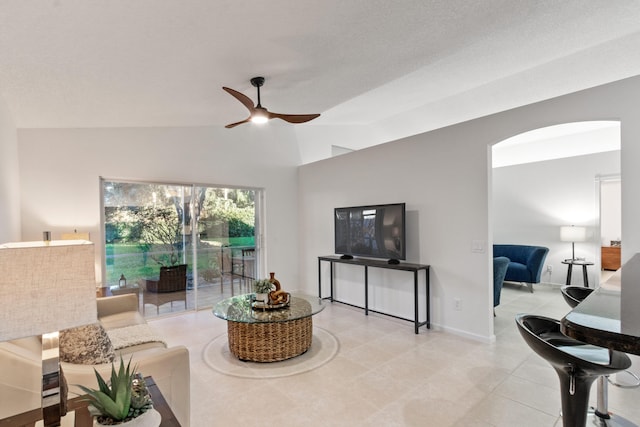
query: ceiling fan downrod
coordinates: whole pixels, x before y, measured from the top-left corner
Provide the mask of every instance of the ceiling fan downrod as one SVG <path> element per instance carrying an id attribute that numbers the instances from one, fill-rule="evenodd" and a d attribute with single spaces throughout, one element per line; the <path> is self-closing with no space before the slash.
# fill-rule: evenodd
<path id="1" fill-rule="evenodd" d="M 264 83 L 266 78 L 262 77 L 255 77 L 250 80 L 250 81 L 253 86 L 257 88 L 257 103 L 256 107 L 261 107 L 260 88 Z"/>

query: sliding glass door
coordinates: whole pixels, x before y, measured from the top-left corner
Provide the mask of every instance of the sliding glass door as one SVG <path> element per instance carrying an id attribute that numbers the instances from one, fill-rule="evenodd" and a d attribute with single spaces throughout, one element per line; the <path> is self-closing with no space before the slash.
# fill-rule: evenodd
<path id="1" fill-rule="evenodd" d="M 220 299 L 239 293 L 250 292 L 250 285 L 259 270 L 259 248 L 256 244 L 259 227 L 256 204 L 261 194 L 260 189 L 222 188 L 212 186 L 131 182 L 102 179 L 102 190 L 105 264 L 103 278 L 107 295 L 134 293 L 138 295 L 141 313 L 151 316 L 211 306 Z"/>

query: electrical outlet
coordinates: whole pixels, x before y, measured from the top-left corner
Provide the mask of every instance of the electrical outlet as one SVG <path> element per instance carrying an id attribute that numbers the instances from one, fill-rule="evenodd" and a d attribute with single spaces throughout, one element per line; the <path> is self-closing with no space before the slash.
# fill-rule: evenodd
<path id="1" fill-rule="evenodd" d="M 461 299 L 457 298 L 454 298 L 454 310 L 459 311 L 463 310 L 462 309 L 461 304 Z"/>
<path id="2" fill-rule="evenodd" d="M 546 270 L 547 272 L 551 274 L 553 272 L 553 268 L 552 265 L 547 265 Z"/>

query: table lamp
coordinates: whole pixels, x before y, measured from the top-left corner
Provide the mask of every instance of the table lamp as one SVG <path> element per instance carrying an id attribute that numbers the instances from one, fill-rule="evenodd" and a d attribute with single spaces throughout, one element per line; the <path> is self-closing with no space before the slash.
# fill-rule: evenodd
<path id="1" fill-rule="evenodd" d="M 560 230 L 560 237 L 561 241 L 568 242 L 572 242 L 572 256 L 571 260 L 574 261 L 576 260 L 575 255 L 575 242 L 582 242 L 586 241 L 586 227 L 576 226 L 571 225 L 569 226 L 562 226 Z"/>
<path id="2" fill-rule="evenodd" d="M 61 402 L 67 402 L 62 388 L 63 380 L 59 365 L 58 331 L 97 322 L 95 296 L 95 273 L 94 246 L 91 242 L 79 240 L 66 241 L 50 241 L 9 243 L 0 245 L 0 301 L 3 307 L 3 320 L 0 324 L 0 341 L 5 341 L 38 335 L 42 335 L 42 404 L 44 427 L 60 425 L 61 409 Z"/>

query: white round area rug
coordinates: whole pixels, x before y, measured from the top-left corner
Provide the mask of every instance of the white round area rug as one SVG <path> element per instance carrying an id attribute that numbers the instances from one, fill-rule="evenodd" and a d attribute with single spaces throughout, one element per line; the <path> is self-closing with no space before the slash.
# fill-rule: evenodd
<path id="1" fill-rule="evenodd" d="M 284 361 L 263 363 L 258 362 L 242 361 L 232 354 L 228 347 L 228 338 L 227 334 L 220 335 L 212 340 L 203 350 L 203 358 L 206 364 L 216 371 L 227 375 L 246 378 L 279 378 L 298 374 L 315 369 L 327 363 L 334 358 L 338 351 L 339 345 L 335 336 L 322 328 L 314 327 L 311 347 L 303 354 Z"/>

